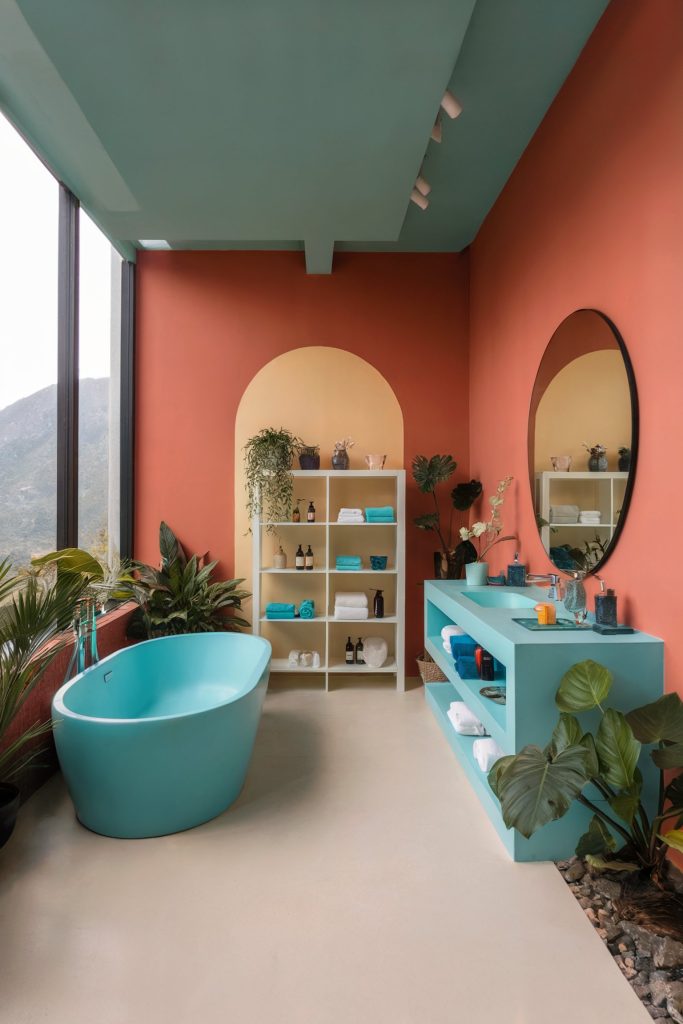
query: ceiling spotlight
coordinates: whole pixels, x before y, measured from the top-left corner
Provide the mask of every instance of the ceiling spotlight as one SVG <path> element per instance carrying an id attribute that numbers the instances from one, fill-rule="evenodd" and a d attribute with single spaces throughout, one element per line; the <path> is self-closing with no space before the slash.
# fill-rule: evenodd
<path id="1" fill-rule="evenodd" d="M 409 199 L 422 210 L 426 210 L 429 205 L 429 201 L 417 188 L 413 188 Z"/>
<path id="2" fill-rule="evenodd" d="M 417 178 L 415 183 L 415 187 L 424 197 L 428 196 L 431 191 L 431 185 L 426 181 L 424 177 L 420 174 Z"/>
<path id="3" fill-rule="evenodd" d="M 441 143 L 442 139 L 442 129 L 440 117 L 437 117 L 432 128 L 430 138 L 437 143 Z"/>
<path id="4" fill-rule="evenodd" d="M 140 239 L 139 243 L 144 249 L 151 250 L 170 250 L 171 246 L 169 242 L 165 240 Z"/>
<path id="5" fill-rule="evenodd" d="M 441 101 L 440 106 L 451 119 L 457 118 L 462 112 L 462 105 L 450 91 L 446 90 Z"/>

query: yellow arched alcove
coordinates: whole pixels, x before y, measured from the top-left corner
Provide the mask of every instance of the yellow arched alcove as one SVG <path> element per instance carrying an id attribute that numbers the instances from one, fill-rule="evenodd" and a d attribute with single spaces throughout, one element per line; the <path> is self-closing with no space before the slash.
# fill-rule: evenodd
<path id="1" fill-rule="evenodd" d="M 320 445 L 321 468 L 329 468 L 334 441 L 350 435 L 357 444 L 350 450 L 351 468 L 364 468 L 366 453 L 387 454 L 386 468 L 403 468 L 404 437 L 402 412 L 394 391 L 383 376 L 365 360 L 349 352 L 334 347 L 314 346 L 292 350 L 272 360 L 255 375 L 244 392 L 236 414 L 235 437 L 235 574 L 251 582 L 251 538 L 248 534 L 249 524 L 245 509 L 246 497 L 243 469 L 243 446 L 249 438 L 265 427 L 285 427 L 308 443 Z M 277 539 L 267 540 L 275 550 Z"/>

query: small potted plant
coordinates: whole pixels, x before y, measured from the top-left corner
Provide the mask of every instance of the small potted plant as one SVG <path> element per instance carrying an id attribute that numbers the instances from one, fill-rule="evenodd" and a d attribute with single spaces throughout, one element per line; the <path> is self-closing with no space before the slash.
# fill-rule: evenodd
<path id="1" fill-rule="evenodd" d="M 452 507 L 448 519 L 448 527 L 442 522 L 440 505 L 437 491 L 455 472 L 457 464 L 450 455 L 437 455 L 429 458 L 423 455 L 416 455 L 412 464 L 413 478 L 420 492 L 432 495 L 434 510 L 415 517 L 414 524 L 420 529 L 435 533 L 441 548 L 434 553 L 434 570 L 436 578 L 460 579 L 463 566 L 468 561 L 473 561 L 476 556 L 476 549 L 470 544 L 470 552 L 463 543 L 453 546 L 453 509 L 460 513 L 468 511 L 481 495 L 483 485 L 477 480 L 457 483 L 450 493 Z"/>
<path id="2" fill-rule="evenodd" d="M 466 579 L 468 585 L 486 585 L 488 576 L 488 564 L 484 559 L 489 550 L 498 543 L 509 540 L 516 540 L 516 535 L 501 536 L 502 530 L 502 525 L 500 517 L 500 510 L 503 503 L 505 493 L 513 480 L 513 476 L 508 476 L 499 482 L 496 493 L 489 498 L 491 513 L 488 520 L 475 522 L 469 527 L 460 528 L 461 545 L 467 545 L 469 554 L 472 548 L 476 557 L 473 561 L 468 560 L 466 566 Z"/>
<path id="3" fill-rule="evenodd" d="M 629 471 L 631 463 L 631 449 L 628 447 L 619 447 L 618 450 L 619 457 L 618 462 L 618 470 L 621 472 L 625 472 Z"/>
<path id="4" fill-rule="evenodd" d="M 583 446 L 589 454 L 588 463 L 588 469 L 592 472 L 601 472 L 608 470 L 608 461 L 606 455 L 606 446 L 599 444 L 589 445 L 583 442 Z"/>
<path id="5" fill-rule="evenodd" d="M 335 442 L 334 449 L 331 461 L 333 470 L 348 470 L 350 462 L 348 452 L 355 444 L 351 437 L 347 437 Z"/>
<path id="6" fill-rule="evenodd" d="M 293 460 L 302 447 L 304 443 L 288 430 L 281 428 L 265 428 L 248 440 L 244 447 L 244 464 L 247 493 L 247 509 L 250 519 L 257 515 L 262 516 L 270 523 L 286 521 L 290 516 L 293 492 L 293 477 L 291 471 Z"/>
<path id="7" fill-rule="evenodd" d="M 298 456 L 300 469 L 304 471 L 309 470 L 320 470 L 320 450 L 318 445 L 302 445 L 299 450 Z"/>

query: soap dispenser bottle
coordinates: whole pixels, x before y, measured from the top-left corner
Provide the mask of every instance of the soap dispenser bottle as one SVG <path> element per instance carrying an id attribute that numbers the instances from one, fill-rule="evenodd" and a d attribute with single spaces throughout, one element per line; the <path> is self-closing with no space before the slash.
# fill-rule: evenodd
<path id="1" fill-rule="evenodd" d="M 380 588 L 375 591 L 375 596 L 373 604 L 373 614 L 376 619 L 380 619 L 384 618 L 384 601 L 383 592 Z"/>
<path id="2" fill-rule="evenodd" d="M 523 587 L 526 586 L 526 574 L 527 568 L 525 564 L 519 562 L 519 553 L 515 551 L 515 555 L 513 563 L 508 564 L 507 571 L 507 586 Z"/>
<path id="3" fill-rule="evenodd" d="M 605 588 L 605 581 L 597 575 L 596 577 L 600 585 L 600 591 L 595 597 L 595 620 L 597 624 L 605 626 L 616 627 L 618 623 L 617 616 L 617 597 L 613 588 Z"/>

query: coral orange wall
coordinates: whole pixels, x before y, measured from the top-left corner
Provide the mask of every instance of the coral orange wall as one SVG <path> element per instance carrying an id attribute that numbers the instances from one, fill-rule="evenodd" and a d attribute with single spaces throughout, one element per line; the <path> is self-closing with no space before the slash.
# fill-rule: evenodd
<path id="1" fill-rule="evenodd" d="M 542 352 L 559 323 L 574 309 L 590 306 L 604 311 L 620 329 L 633 362 L 640 400 L 641 445 L 632 505 L 619 545 L 604 569 L 608 584 L 616 586 L 624 613 L 637 626 L 665 638 L 668 688 L 683 692 L 680 561 L 683 478 L 679 470 L 683 387 L 683 16 L 680 0 L 620 0 L 610 5 L 479 234 L 470 253 L 471 294 L 470 469 L 488 485 L 511 471 L 519 478 L 515 499 L 506 504 L 506 526 L 514 505 L 525 558 L 535 572 L 550 569 L 537 535 L 527 483 L 526 433 L 528 404 Z M 506 562 L 506 550 L 491 561 Z"/>
<path id="2" fill-rule="evenodd" d="M 256 372 L 273 358 L 293 348 L 324 345 L 346 349 L 371 363 L 386 379 L 399 399 L 404 421 L 403 463 L 407 469 L 416 453 L 450 452 L 459 462 L 459 479 L 468 478 L 467 256 L 424 254 L 337 254 L 332 276 L 306 276 L 302 254 L 281 252 L 150 252 L 140 254 L 137 279 L 136 430 L 136 557 L 158 562 L 157 535 L 160 518 L 166 518 L 188 547 L 219 559 L 222 574 L 231 574 L 234 566 L 234 503 L 244 499 L 233 493 L 235 415 L 241 396 Z M 413 660 L 422 644 L 422 580 L 433 574 L 433 538 L 407 525 L 407 672 L 416 675 Z M 407 505 L 409 520 L 428 506 L 409 481 Z M 354 434 L 353 395 L 349 395 L 348 434 Z M 301 402 L 315 382 L 301 379 Z M 269 425 L 268 409 L 263 410 L 263 425 Z"/>

